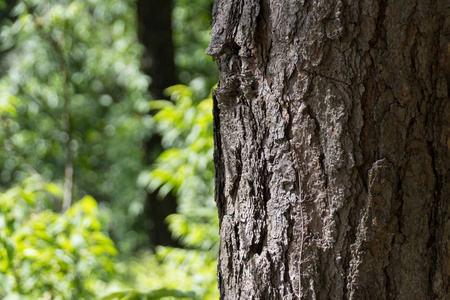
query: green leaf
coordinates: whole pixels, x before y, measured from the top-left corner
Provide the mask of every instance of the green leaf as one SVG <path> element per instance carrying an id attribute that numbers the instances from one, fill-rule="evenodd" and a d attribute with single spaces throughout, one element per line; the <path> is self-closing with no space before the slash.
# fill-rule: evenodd
<path id="1" fill-rule="evenodd" d="M 192 292 L 183 292 L 176 290 L 163 288 L 163 289 L 152 290 L 147 292 L 139 292 L 132 290 L 128 290 L 116 292 L 107 295 L 99 300 L 132 299 L 137 299 L 156 300 L 161 299 L 165 297 L 174 297 L 178 299 L 194 299 L 196 295 Z"/>
<path id="2" fill-rule="evenodd" d="M 14 277 L 8 274 L 2 273 L 0 273 L 0 287 L 2 292 L 8 294 L 12 291 L 14 284 Z"/>
<path id="3" fill-rule="evenodd" d="M 151 110 L 159 110 L 170 107 L 173 107 L 173 103 L 169 101 L 165 100 L 153 100 L 148 103 L 150 111 Z"/>
<path id="4" fill-rule="evenodd" d="M 196 295 L 192 292 L 182 292 L 177 290 L 169 289 L 160 289 L 158 290 L 154 290 L 149 292 L 145 294 L 143 294 L 147 296 L 147 300 L 153 300 L 160 299 L 164 297 L 168 297 L 183 298 L 194 299 Z"/>
<path id="5" fill-rule="evenodd" d="M 82 207 L 84 211 L 91 213 L 94 213 L 98 208 L 97 203 L 92 196 L 86 196 L 84 197 L 76 204 Z"/>
<path id="6" fill-rule="evenodd" d="M 61 188 L 57 185 L 53 183 L 46 183 L 44 187 L 46 191 L 53 195 L 58 196 L 56 197 L 61 197 L 63 196 L 63 192 Z"/>
<path id="7" fill-rule="evenodd" d="M 18 293 L 14 292 L 13 293 L 9 293 L 5 298 L 2 299 L 4 300 L 26 300 L 28 299 L 24 296 Z"/>
<path id="8" fill-rule="evenodd" d="M 114 292 L 110 294 L 105 296 L 98 300 L 106 300 L 123 299 L 124 297 L 128 297 L 131 296 L 134 292 L 130 290 L 125 290 L 127 291 L 122 291 Z"/>

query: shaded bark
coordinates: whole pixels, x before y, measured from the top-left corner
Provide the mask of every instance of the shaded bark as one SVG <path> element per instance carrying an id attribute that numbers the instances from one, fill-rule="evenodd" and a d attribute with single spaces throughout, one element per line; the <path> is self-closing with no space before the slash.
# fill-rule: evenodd
<path id="1" fill-rule="evenodd" d="M 143 70 L 151 79 L 149 90 L 154 99 L 165 99 L 164 89 L 177 83 L 175 72 L 174 55 L 174 48 L 172 40 L 171 16 L 172 10 L 172 1 L 148 0 L 136 0 L 139 26 L 139 37 L 146 50 L 143 57 Z M 144 207 L 144 212 L 143 219 L 137 220 L 136 225 L 141 231 L 143 229 L 149 232 L 150 240 L 153 245 L 166 245 L 177 246 L 176 242 L 172 240 L 171 235 L 165 222 L 166 217 L 171 214 L 176 213 L 177 207 L 177 201 L 175 196 L 169 194 L 163 199 L 158 199 L 157 193 L 152 193 L 147 196 L 147 200 Z M 145 160 L 146 164 L 151 164 L 163 150 L 161 146 L 161 137 L 155 134 L 145 142 Z"/>
<path id="2" fill-rule="evenodd" d="M 219 209 L 221 241 L 218 271 L 221 299 L 450 299 L 450 176 L 449 172 L 450 124 L 450 104 L 448 96 L 450 81 L 450 8 L 448 0 L 428 1 L 394 1 L 216 0 L 211 42 L 207 51 L 217 62 L 220 72 L 219 86 L 214 92 L 214 118 L 216 182 L 216 201 Z"/>

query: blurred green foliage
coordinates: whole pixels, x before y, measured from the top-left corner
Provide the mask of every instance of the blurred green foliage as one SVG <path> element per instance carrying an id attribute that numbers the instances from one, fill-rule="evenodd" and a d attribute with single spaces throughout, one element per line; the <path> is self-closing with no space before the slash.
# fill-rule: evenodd
<path id="1" fill-rule="evenodd" d="M 198 97 L 203 98 L 207 96 L 212 86 L 216 84 L 218 79 L 217 67 L 212 61 L 211 57 L 204 54 L 210 39 L 211 15 L 213 0 L 174 0 L 174 7 L 172 15 L 173 23 L 173 38 L 175 49 L 175 62 L 179 79 L 184 84 L 188 85 L 193 88 Z"/>
<path id="2" fill-rule="evenodd" d="M 0 195 L 0 297 L 8 295 L 5 299 L 92 299 L 100 282 L 107 282 L 113 273 L 115 268 L 112 258 L 117 252 L 112 241 L 102 231 L 102 225 L 96 201 L 92 197 L 86 196 L 70 208 L 63 214 L 58 214 L 49 209 L 50 198 L 60 196 L 63 192 L 55 185 L 46 183 L 37 175 L 28 178 L 20 185 L 15 186 Z"/>
<path id="3" fill-rule="evenodd" d="M 217 216 L 213 195 L 214 168 L 213 164 L 212 109 L 212 97 L 199 101 L 193 97 L 193 89 L 182 85 L 167 88 L 173 102 L 163 101 L 151 101 L 151 108 L 159 108 L 159 112 L 154 117 L 156 130 L 161 133 L 163 146 L 167 149 L 159 156 L 151 170 L 143 172 L 139 179 L 139 183 L 152 191 L 158 190 L 161 197 L 171 191 L 176 193 L 179 200 L 178 213 L 168 216 L 169 228 L 184 248 L 158 247 L 154 256 L 142 255 L 130 265 L 134 274 L 142 274 L 144 269 L 148 270 L 144 277 L 135 278 L 139 284 L 156 288 L 166 287 L 194 291 L 199 299 L 218 299 L 216 269 L 219 240 L 218 229 L 219 222 Z"/>
<path id="4" fill-rule="evenodd" d="M 12 299 L 158 299 L 163 297 L 205 299 L 217 299 L 216 264 L 219 243 L 217 218 L 213 196 L 214 167 L 212 161 L 212 99 L 207 96 L 216 80 L 215 68 L 203 53 L 209 38 L 210 0 L 175 0 L 173 19 L 176 60 L 179 76 L 186 85 L 179 85 L 166 89 L 171 101 L 150 100 L 147 90 L 151 80 L 140 72 L 141 47 L 136 36 L 136 14 L 133 0 L 18 0 L 12 11 L 12 18 L 4 22 L 0 34 L 0 298 Z M 146 232 L 131 229 L 136 216 L 142 212 L 146 191 L 157 191 L 161 198 L 168 193 L 176 194 L 179 204 L 178 213 L 168 217 L 169 228 L 182 248 L 161 247 L 132 254 L 136 244 L 149 243 Z M 152 133 L 160 133 L 164 150 L 152 166 L 144 166 L 142 142 Z M 60 212 L 69 153 L 73 164 L 73 198 L 78 199 L 66 212 Z M 152 118 L 148 111 L 157 111 Z"/>
<path id="5" fill-rule="evenodd" d="M 6 72 L 0 82 L 1 123 L 0 142 L 3 150 L 0 154 L 0 179 L 3 185 L 10 186 L 21 181 L 34 172 L 40 174 L 47 180 L 62 184 L 64 177 L 64 168 L 69 150 L 73 159 L 75 198 L 91 195 L 110 208 L 114 238 L 121 241 L 119 248 L 125 251 L 132 249 L 137 235 L 129 229 L 135 218 L 142 210 L 145 193 L 136 186 L 137 175 L 142 168 L 142 140 L 150 132 L 146 113 L 149 99 L 147 94 L 148 80 L 140 71 L 141 46 L 137 42 L 133 1 L 91 0 L 76 1 L 38 0 L 21 0 L 13 11 L 16 21 L 3 27 L 1 34 L 3 50 L 13 48 L 2 61 Z M 141 233 L 141 239 L 147 235 Z"/>
<path id="6" fill-rule="evenodd" d="M 170 297 L 170 298 L 181 299 L 192 299 L 196 296 L 192 293 L 184 293 L 177 290 L 172 290 L 164 288 L 162 289 L 154 290 L 147 292 L 140 292 L 133 290 L 128 290 L 116 292 L 110 294 L 106 296 L 101 298 L 100 300 L 112 300 L 116 299 L 137 300 L 152 300 Z"/>

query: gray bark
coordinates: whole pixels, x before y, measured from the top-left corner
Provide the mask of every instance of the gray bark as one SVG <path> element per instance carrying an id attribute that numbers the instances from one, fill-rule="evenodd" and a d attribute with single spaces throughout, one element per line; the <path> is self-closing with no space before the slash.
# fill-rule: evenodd
<path id="1" fill-rule="evenodd" d="M 216 0 L 210 46 L 206 52 L 214 57 L 220 69 L 219 87 L 214 91 L 214 119 L 216 182 L 216 200 L 219 210 L 221 242 L 218 270 L 221 299 L 450 299 L 450 176 L 449 172 L 450 126 L 450 105 L 448 97 L 450 82 L 450 4 L 448 0 L 357 1 L 353 0 Z"/>

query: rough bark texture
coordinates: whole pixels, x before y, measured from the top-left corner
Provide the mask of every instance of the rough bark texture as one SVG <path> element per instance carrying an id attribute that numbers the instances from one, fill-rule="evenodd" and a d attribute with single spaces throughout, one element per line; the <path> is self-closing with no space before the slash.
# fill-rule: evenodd
<path id="1" fill-rule="evenodd" d="M 136 0 L 139 29 L 139 37 L 142 43 L 145 47 L 145 52 L 143 58 L 143 71 L 152 79 L 149 89 L 154 99 L 165 99 L 163 91 L 168 87 L 177 84 L 174 60 L 174 48 L 172 40 L 171 16 L 172 12 L 172 1 L 166 0 Z M 159 199 L 156 192 L 147 195 L 147 200 L 144 207 L 144 215 L 136 221 L 135 226 L 140 230 L 144 229 L 148 230 L 152 245 L 167 245 L 176 246 L 177 242 L 173 240 L 170 232 L 165 221 L 166 217 L 171 214 L 176 213 L 177 207 L 177 202 L 176 197 L 169 193 L 164 199 Z M 149 165 L 154 161 L 163 150 L 161 146 L 161 137 L 155 134 L 149 139 L 144 141 L 145 147 L 145 163 Z"/>
<path id="2" fill-rule="evenodd" d="M 394 1 L 320 0 L 216 0 L 211 42 L 207 52 L 217 61 L 220 72 L 219 86 L 214 92 L 216 199 L 219 210 L 221 241 L 218 271 L 220 294 L 225 299 L 450 299 L 450 176 L 449 172 L 450 124 L 450 4 L 448 0 L 398 0 Z"/>

